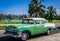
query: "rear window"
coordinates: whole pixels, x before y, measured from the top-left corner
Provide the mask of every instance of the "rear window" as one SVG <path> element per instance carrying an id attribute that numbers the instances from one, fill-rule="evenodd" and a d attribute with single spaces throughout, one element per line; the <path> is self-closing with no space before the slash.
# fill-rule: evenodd
<path id="1" fill-rule="evenodd" d="M 44 20 L 43 20 L 39 21 L 42 23 L 40 24 L 44 24 L 48 22 Z"/>

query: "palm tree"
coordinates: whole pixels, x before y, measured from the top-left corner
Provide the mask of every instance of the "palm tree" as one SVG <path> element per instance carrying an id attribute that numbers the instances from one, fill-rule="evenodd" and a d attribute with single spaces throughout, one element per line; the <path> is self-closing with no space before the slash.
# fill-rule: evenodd
<path id="1" fill-rule="evenodd" d="M 36 17 L 43 17 L 43 15 L 41 15 L 45 12 L 44 11 L 45 6 L 41 4 L 43 0 L 32 0 L 30 4 L 29 5 L 29 11 L 28 12 L 30 17 L 33 17 L 31 16 Z"/>
<path id="2" fill-rule="evenodd" d="M 47 17 L 50 22 L 52 22 L 53 19 L 56 18 L 57 14 L 56 15 L 56 10 L 57 9 L 53 8 L 53 6 L 49 6 L 47 9 Z"/>

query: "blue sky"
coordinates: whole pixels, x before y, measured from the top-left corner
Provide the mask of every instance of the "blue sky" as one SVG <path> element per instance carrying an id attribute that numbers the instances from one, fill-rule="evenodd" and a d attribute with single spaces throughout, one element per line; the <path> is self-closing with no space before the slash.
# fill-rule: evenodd
<path id="1" fill-rule="evenodd" d="M 32 1 L 30 0 L 0 0 L 0 14 L 13 14 L 17 15 L 22 14 L 20 15 L 24 14 L 28 14 L 28 4 Z M 58 14 L 60 14 L 60 0 L 44 0 L 43 5 L 47 6 L 45 7 L 52 6 L 55 8 L 56 8 Z"/>

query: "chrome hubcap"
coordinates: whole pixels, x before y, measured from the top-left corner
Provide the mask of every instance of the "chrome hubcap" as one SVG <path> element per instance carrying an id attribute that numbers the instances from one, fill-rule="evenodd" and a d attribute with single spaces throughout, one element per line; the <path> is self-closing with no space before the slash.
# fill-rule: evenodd
<path id="1" fill-rule="evenodd" d="M 26 33 L 23 33 L 22 36 L 22 40 L 26 40 L 28 37 Z"/>
<path id="2" fill-rule="evenodd" d="M 49 29 L 47 33 L 48 33 L 48 35 L 51 33 Z"/>

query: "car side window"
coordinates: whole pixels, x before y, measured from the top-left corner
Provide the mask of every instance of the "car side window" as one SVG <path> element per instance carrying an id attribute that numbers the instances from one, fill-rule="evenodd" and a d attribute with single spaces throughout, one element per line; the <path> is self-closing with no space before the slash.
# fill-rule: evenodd
<path id="1" fill-rule="evenodd" d="M 35 24 L 40 24 L 40 20 L 35 20 Z"/>
<path id="2" fill-rule="evenodd" d="M 39 21 L 42 23 L 40 24 L 45 24 L 47 22 L 44 20 Z"/>

